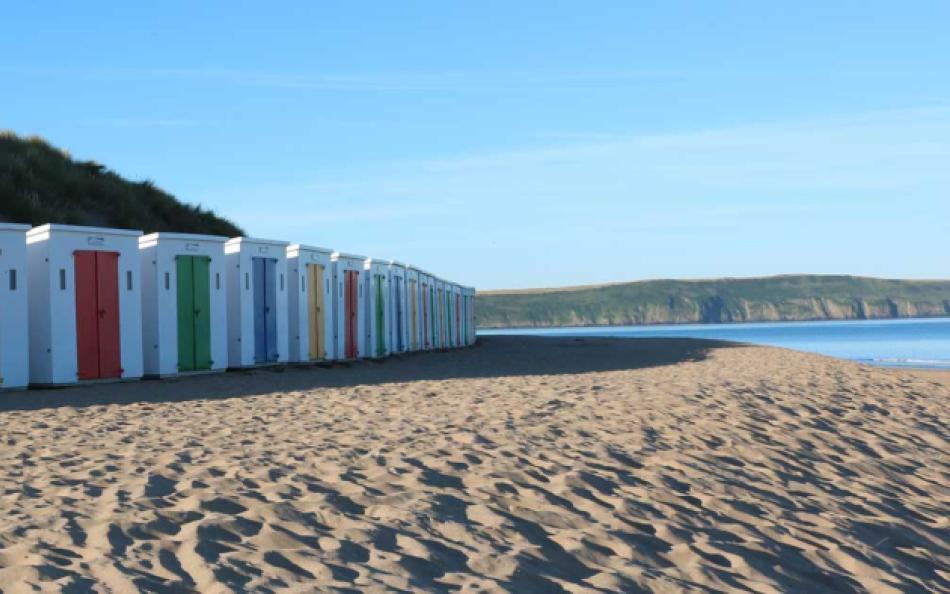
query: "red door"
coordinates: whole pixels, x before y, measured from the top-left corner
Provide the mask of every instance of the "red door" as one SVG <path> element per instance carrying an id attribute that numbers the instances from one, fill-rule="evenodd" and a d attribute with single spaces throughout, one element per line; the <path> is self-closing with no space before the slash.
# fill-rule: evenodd
<path id="1" fill-rule="evenodd" d="M 75 273 L 76 321 L 78 378 L 82 380 L 99 378 L 98 300 L 96 264 L 96 252 L 88 251 L 76 251 L 74 259 Z"/>
<path id="2" fill-rule="evenodd" d="M 99 377 L 104 378 L 117 378 L 122 376 L 120 344 L 119 303 L 118 253 L 110 252 L 96 252 L 98 304 L 99 310 Z"/>
<path id="3" fill-rule="evenodd" d="M 77 334 L 77 362 L 79 379 L 115 378 L 122 376 L 121 361 L 118 293 L 118 254 L 113 252 L 77 251 L 75 257 L 76 328 Z"/>
<path id="4" fill-rule="evenodd" d="M 358 356 L 357 347 L 357 322 L 358 300 L 358 271 L 345 271 L 346 313 L 345 311 L 346 328 L 345 334 L 346 338 L 345 351 L 345 357 L 353 359 Z"/>

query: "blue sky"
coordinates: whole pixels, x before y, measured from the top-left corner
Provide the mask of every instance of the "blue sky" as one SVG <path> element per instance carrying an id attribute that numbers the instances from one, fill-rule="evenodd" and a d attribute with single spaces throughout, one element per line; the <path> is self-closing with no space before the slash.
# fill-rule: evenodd
<path id="1" fill-rule="evenodd" d="M 889 2 L 510 2 L 70 2 L 6 3 L 0 23 L 0 128 L 42 136 L 81 159 L 94 159 L 133 179 L 151 179 L 181 199 L 209 207 L 241 224 L 248 233 L 414 263 L 441 276 L 483 288 L 553 286 L 653 278 L 743 276 L 801 272 L 862 274 L 892 277 L 950 278 L 950 2 Z"/>

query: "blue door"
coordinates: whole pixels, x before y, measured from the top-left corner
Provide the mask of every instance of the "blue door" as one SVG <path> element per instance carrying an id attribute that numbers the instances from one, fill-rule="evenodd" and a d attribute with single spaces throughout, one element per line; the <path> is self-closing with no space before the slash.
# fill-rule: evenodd
<path id="1" fill-rule="evenodd" d="M 254 359 L 256 363 L 273 362 L 278 360 L 279 354 L 277 350 L 277 314 L 276 310 L 277 296 L 277 289 L 276 259 L 254 257 L 252 261 L 253 283 L 254 335 Z"/>
<path id="2" fill-rule="evenodd" d="M 254 257 L 252 261 L 253 291 L 254 329 L 254 362 L 259 363 L 267 361 L 267 309 L 265 267 L 265 258 Z"/>
<path id="3" fill-rule="evenodd" d="M 265 311 L 266 345 L 267 345 L 266 354 L 268 362 L 274 362 L 278 360 L 279 356 L 277 349 L 277 300 L 278 282 L 276 265 L 277 259 L 267 259 L 265 262 L 265 295 L 267 307 Z M 280 284 L 283 284 L 283 279 L 280 279 Z"/>

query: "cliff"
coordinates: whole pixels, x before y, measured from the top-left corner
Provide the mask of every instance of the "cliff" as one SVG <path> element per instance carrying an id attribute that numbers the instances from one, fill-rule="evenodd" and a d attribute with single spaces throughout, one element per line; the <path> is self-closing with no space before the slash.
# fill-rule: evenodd
<path id="1" fill-rule="evenodd" d="M 478 293 L 476 311 L 478 326 L 482 328 L 668 324 L 867 319 L 950 316 L 950 281 L 897 280 L 844 276 L 789 275 L 762 278 L 697 280 L 655 280 L 598 286 L 514 291 L 491 291 Z"/>

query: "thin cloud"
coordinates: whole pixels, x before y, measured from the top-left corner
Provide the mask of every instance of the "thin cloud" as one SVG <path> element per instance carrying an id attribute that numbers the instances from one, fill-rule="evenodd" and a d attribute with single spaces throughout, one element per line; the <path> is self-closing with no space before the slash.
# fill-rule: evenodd
<path id="1" fill-rule="evenodd" d="M 279 195 L 300 202 L 316 195 L 321 201 L 371 207 L 380 200 L 403 205 L 438 204 L 449 210 L 473 206 L 482 211 L 537 204 L 539 217 L 580 217 L 596 209 L 645 202 L 652 213 L 662 204 L 695 208 L 727 194 L 733 204 L 812 203 L 825 207 L 885 199 L 900 195 L 930 196 L 950 186 L 950 107 L 929 107 L 676 133 L 619 136 L 594 142 L 564 144 L 432 159 L 402 161 L 352 168 L 301 183 L 211 190 L 211 195 L 227 195 L 240 200 Z M 417 213 L 426 217 L 444 214 L 442 209 Z M 391 216 L 401 216 L 396 208 Z"/>

